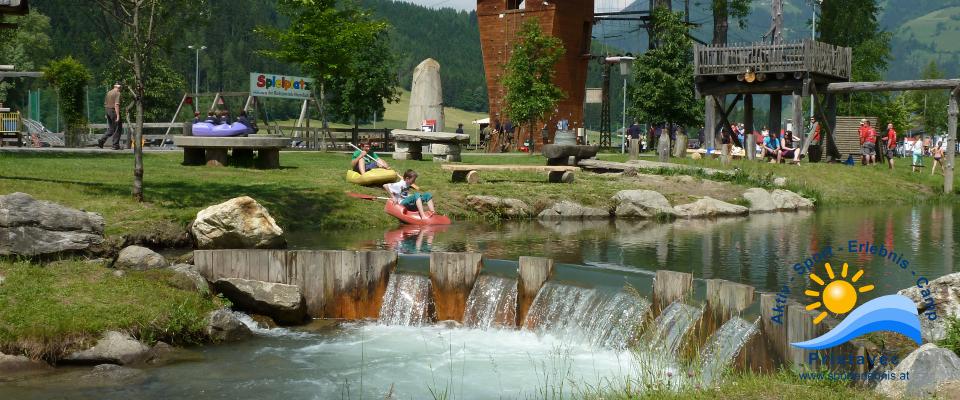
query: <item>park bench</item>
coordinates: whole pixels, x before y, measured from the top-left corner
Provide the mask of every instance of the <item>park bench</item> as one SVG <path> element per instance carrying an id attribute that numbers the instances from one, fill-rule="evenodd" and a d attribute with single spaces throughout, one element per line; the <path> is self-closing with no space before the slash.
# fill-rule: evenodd
<path id="1" fill-rule="evenodd" d="M 521 171 L 544 172 L 548 172 L 548 181 L 554 183 L 570 183 L 574 181 L 574 173 L 580 171 L 580 167 L 568 166 L 550 166 L 528 165 L 484 165 L 462 164 L 446 164 L 441 166 L 442 170 L 452 172 L 452 181 L 457 182 L 478 183 L 480 178 L 479 171 Z"/>
<path id="2" fill-rule="evenodd" d="M 180 136 L 174 137 L 174 145 L 184 148 L 184 165 L 195 165 L 222 166 L 227 164 L 228 151 L 232 149 L 232 155 L 234 162 L 241 163 L 245 160 L 253 161 L 256 168 L 265 169 L 275 169 L 280 167 L 279 158 L 280 149 L 290 146 L 290 139 L 283 137 L 257 135 L 245 137 L 214 137 Z M 253 154 L 255 150 L 258 156 L 254 159 Z"/>
<path id="3" fill-rule="evenodd" d="M 427 132 L 395 129 L 391 133 L 396 143 L 396 150 L 393 158 L 400 160 L 422 160 L 422 151 L 423 145 L 429 145 L 435 161 L 461 162 L 461 144 L 469 144 L 470 136 L 466 134 L 439 132 Z"/>

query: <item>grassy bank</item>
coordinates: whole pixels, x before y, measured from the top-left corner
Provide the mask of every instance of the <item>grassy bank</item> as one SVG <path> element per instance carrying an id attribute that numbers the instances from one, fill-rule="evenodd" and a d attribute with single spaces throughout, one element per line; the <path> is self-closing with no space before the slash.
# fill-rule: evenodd
<path id="1" fill-rule="evenodd" d="M 181 166 L 180 152 L 145 154 L 145 204 L 137 204 L 130 199 L 132 157 L 128 154 L 84 154 L 32 153 L 0 154 L 0 194 L 22 191 L 41 199 L 104 214 L 109 235 L 136 233 L 161 235 L 165 232 L 181 230 L 203 208 L 237 196 L 248 195 L 263 203 L 285 229 L 341 229 L 396 226 L 396 221 L 382 211 L 383 203 L 350 198 L 343 193 L 349 191 L 382 196 L 382 189 L 359 187 L 346 182 L 344 176 L 349 160 L 348 155 L 336 153 L 283 152 L 281 170 L 264 170 Z M 460 220 L 485 218 L 466 207 L 463 200 L 467 195 L 480 194 L 522 199 L 538 211 L 559 200 L 572 200 L 585 205 L 605 208 L 610 206 L 610 196 L 623 189 L 649 189 L 662 191 L 673 204 L 687 203 L 705 195 L 736 203 L 743 203 L 741 196 L 745 188 L 756 186 L 773 188 L 773 177 L 787 177 L 788 188 L 817 199 L 820 207 L 872 203 L 913 203 L 941 198 L 942 176 L 911 174 L 903 161 L 893 173 L 882 167 L 852 167 L 824 164 L 776 165 L 738 160 L 727 167 L 714 160 L 678 159 L 676 162 L 694 167 L 688 171 L 644 170 L 640 177 L 580 173 L 572 185 L 547 183 L 545 174 L 521 172 L 484 172 L 481 184 L 472 185 L 451 183 L 449 173 L 440 170 L 440 164 L 427 161 L 390 161 L 397 171 L 412 168 L 420 173 L 419 186 L 435 194 L 440 211 Z M 522 155 L 495 156 L 464 154 L 464 162 L 482 164 L 544 164 L 543 157 Z M 740 169 L 732 178 L 705 177 L 697 168 Z M 603 159 L 624 160 L 626 156 L 604 154 Z"/>
<path id="2" fill-rule="evenodd" d="M 142 272 L 131 271 L 120 277 L 114 275 L 114 271 L 103 266 L 72 260 L 58 262 L 42 266 L 26 262 L 0 261 L 0 275 L 6 277 L 0 288 L 0 351 L 10 354 L 24 354 L 37 358 L 56 359 L 65 352 L 92 345 L 102 332 L 108 330 L 127 331 L 148 343 L 158 340 L 179 344 L 200 340 L 206 314 L 219 307 L 219 301 L 191 291 L 182 290 L 170 270 L 158 270 Z"/>

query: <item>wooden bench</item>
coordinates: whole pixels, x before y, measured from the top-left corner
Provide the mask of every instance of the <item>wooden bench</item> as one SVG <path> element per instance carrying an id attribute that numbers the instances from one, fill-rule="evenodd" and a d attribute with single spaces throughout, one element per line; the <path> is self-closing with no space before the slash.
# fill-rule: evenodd
<path id="1" fill-rule="evenodd" d="M 282 137 L 257 135 L 245 137 L 214 137 L 180 136 L 174 137 L 174 145 L 184 148 L 184 165 L 196 165 L 223 166 L 227 164 L 228 150 L 232 150 L 233 161 L 241 163 L 245 160 L 253 161 L 255 167 L 262 169 L 275 169 L 280 167 L 279 158 L 280 149 L 290 146 L 290 139 Z M 256 158 L 252 157 L 254 151 L 258 152 Z"/>
<path id="2" fill-rule="evenodd" d="M 427 132 L 395 129 L 391 134 L 396 143 L 395 159 L 404 160 L 422 160 L 422 145 L 431 145 L 431 151 L 435 161 L 461 162 L 461 144 L 469 144 L 470 136 L 466 134 L 461 134 L 441 132 Z"/>
<path id="3" fill-rule="evenodd" d="M 452 172 L 452 182 L 465 182 L 473 184 L 478 183 L 480 178 L 479 171 L 522 171 L 547 172 L 549 182 L 554 183 L 570 183 L 574 181 L 574 173 L 580 171 L 580 167 L 568 166 L 549 166 L 527 165 L 482 165 L 460 164 L 446 164 L 441 166 L 442 170 Z"/>

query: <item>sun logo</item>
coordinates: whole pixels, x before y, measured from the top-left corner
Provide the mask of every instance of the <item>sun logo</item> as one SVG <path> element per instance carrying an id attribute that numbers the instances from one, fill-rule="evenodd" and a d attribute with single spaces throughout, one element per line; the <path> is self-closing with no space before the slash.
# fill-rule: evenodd
<path id="1" fill-rule="evenodd" d="M 874 289 L 874 285 L 867 285 L 857 288 L 853 286 L 862 276 L 864 272 L 861 268 L 848 282 L 844 279 L 848 276 L 848 264 L 844 262 L 839 280 L 836 276 L 830 264 L 826 263 L 825 268 L 830 281 L 829 285 L 815 273 L 810 273 L 810 279 L 824 288 L 819 292 L 812 290 L 804 290 L 807 295 L 819 299 L 805 308 L 809 311 L 825 306 L 828 311 L 836 315 L 844 314 L 850 311 L 856 306 L 858 294 L 868 292 Z M 823 311 L 813 320 L 814 324 L 818 324 L 828 315 L 827 311 Z"/>

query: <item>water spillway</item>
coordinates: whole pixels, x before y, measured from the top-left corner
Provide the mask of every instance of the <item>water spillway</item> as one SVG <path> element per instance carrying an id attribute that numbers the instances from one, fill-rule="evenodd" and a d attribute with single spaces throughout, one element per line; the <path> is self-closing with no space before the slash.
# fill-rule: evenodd
<path id="1" fill-rule="evenodd" d="M 379 314 L 378 323 L 386 325 L 413 326 L 421 326 L 433 322 L 433 309 L 430 291 L 430 278 L 421 275 L 396 273 L 390 276 Z"/>
<path id="2" fill-rule="evenodd" d="M 487 275 L 481 275 L 477 280 L 467 300 L 463 323 L 466 327 L 479 329 L 502 328 L 516 328 L 518 280 Z"/>
<path id="3" fill-rule="evenodd" d="M 675 355 L 679 350 L 684 341 L 700 319 L 703 313 L 703 309 L 676 301 L 667 306 L 654 321 L 647 332 L 647 341 L 652 348 L 661 348 L 667 352 Z"/>
<path id="4" fill-rule="evenodd" d="M 747 344 L 760 331 L 756 323 L 751 323 L 739 317 L 732 317 L 710 336 L 705 347 L 701 353 L 701 374 L 702 384 L 711 385 Z"/>

